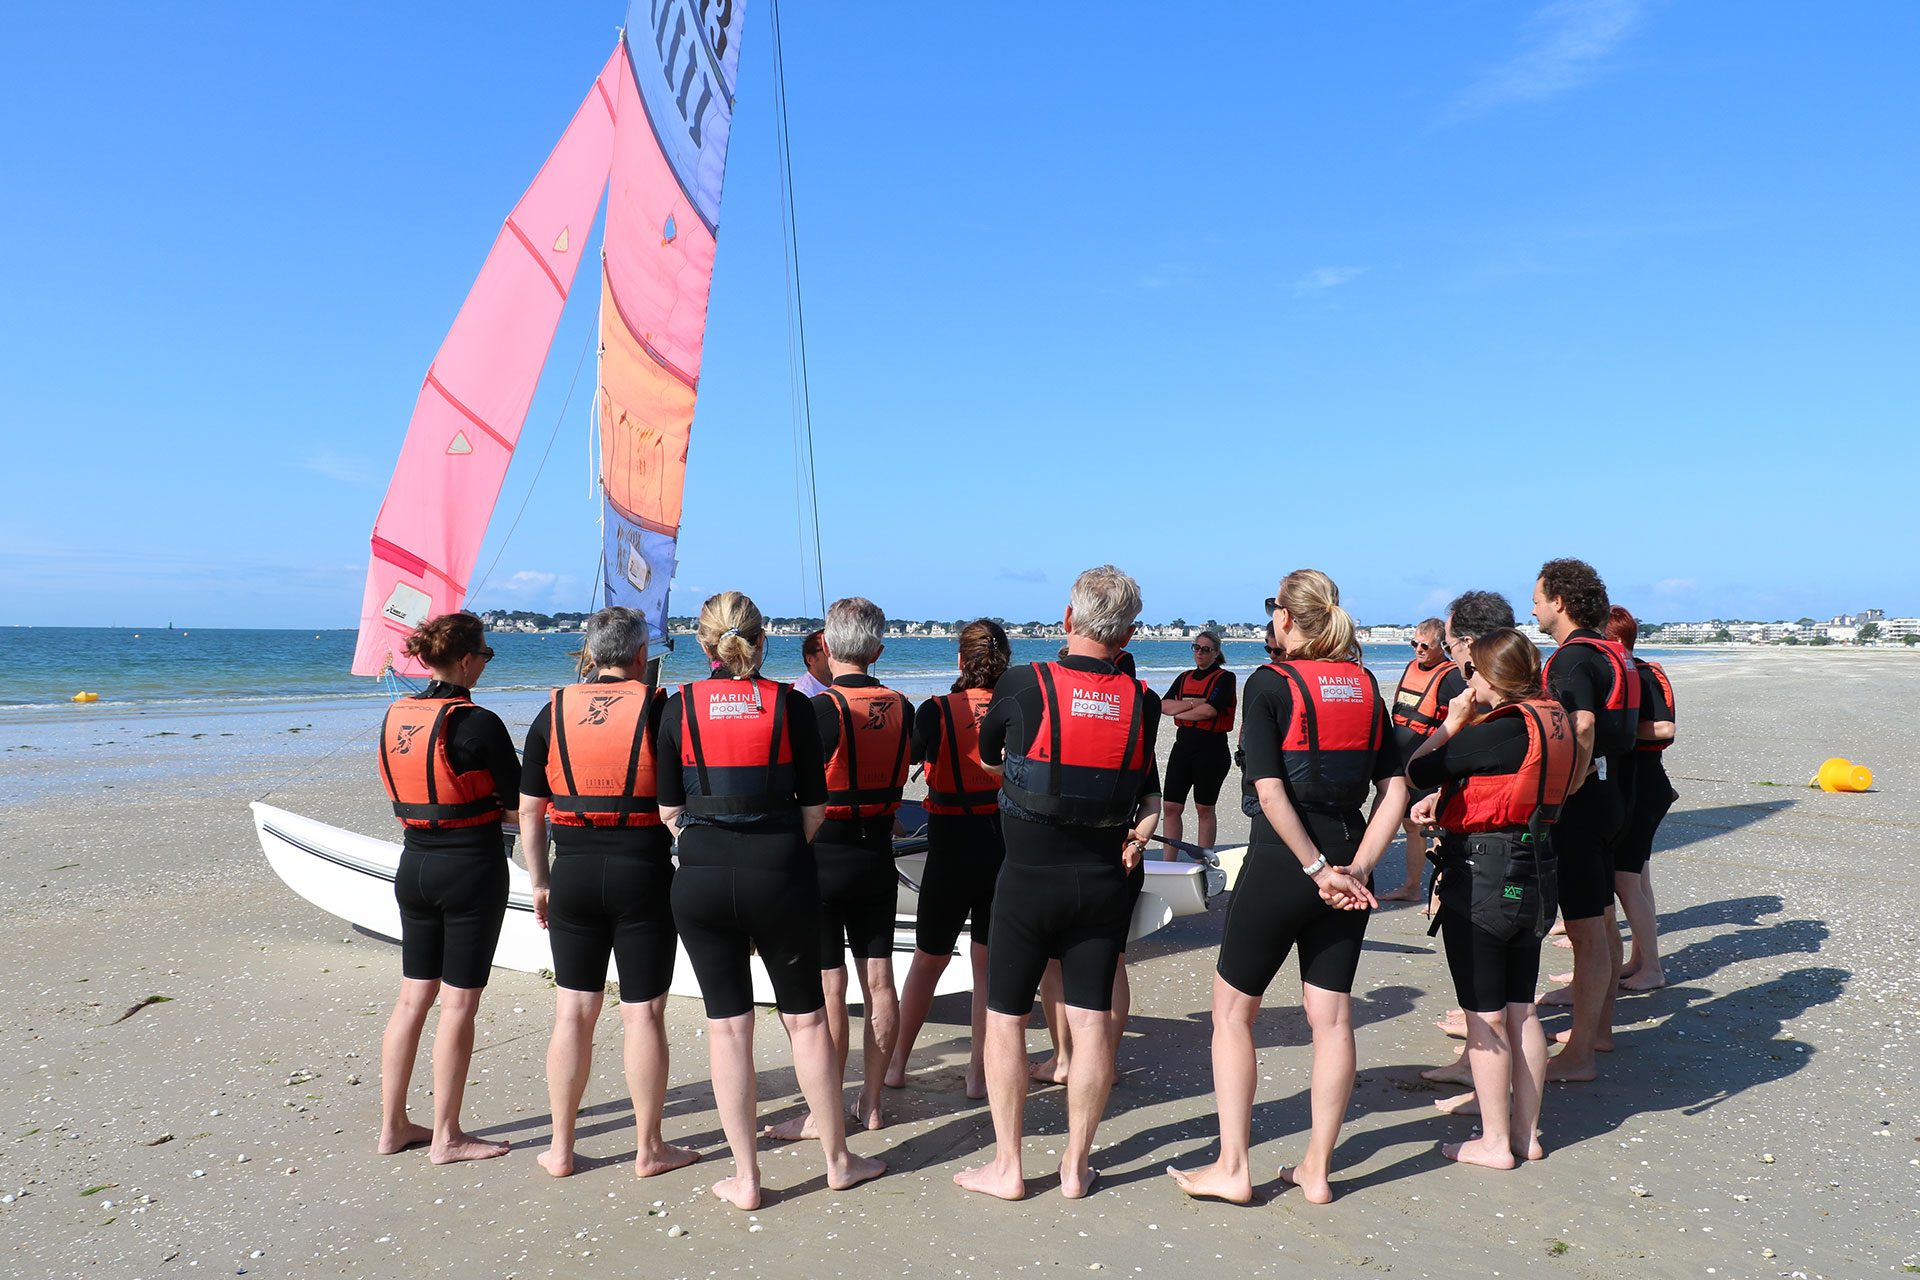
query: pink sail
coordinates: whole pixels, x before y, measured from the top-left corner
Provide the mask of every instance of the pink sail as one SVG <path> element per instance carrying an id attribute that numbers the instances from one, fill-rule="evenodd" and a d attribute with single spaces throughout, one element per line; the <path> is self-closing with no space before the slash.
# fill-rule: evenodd
<path id="1" fill-rule="evenodd" d="M 407 634 L 423 620 L 464 606 L 472 570 L 589 235 L 612 162 L 617 94 L 625 74 L 623 50 L 616 50 L 537 176 L 507 220 L 427 374 L 387 494 L 375 524 L 353 674 L 378 676 L 385 666 L 416 676 L 425 670 L 400 649 Z"/>

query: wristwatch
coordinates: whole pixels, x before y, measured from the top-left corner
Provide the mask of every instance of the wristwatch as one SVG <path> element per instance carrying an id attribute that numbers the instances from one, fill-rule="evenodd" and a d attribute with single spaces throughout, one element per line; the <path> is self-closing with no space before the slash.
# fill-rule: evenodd
<path id="1" fill-rule="evenodd" d="M 1304 873 L 1310 877 L 1316 876 L 1320 870 L 1324 869 L 1328 864 L 1327 859 L 1323 853 L 1314 862 L 1303 867 Z"/>

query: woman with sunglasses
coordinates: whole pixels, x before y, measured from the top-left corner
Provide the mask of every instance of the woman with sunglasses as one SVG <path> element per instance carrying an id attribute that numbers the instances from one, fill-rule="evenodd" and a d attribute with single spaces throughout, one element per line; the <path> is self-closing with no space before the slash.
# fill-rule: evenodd
<path id="1" fill-rule="evenodd" d="M 422 692 L 395 702 L 386 712 L 379 749 L 380 772 L 403 830 L 403 850 L 394 881 L 401 922 L 403 983 L 382 1043 L 382 1124 L 377 1150 L 386 1155 L 426 1142 L 434 1164 L 504 1155 L 508 1144 L 477 1139 L 461 1129 L 459 1117 L 473 1048 L 475 1014 L 488 979 L 505 912 L 509 879 L 501 816 L 518 805 L 520 770 L 512 739 L 498 714 L 472 703 L 471 692 L 494 655 L 477 616 L 459 611 L 432 619 L 409 635 L 403 650 L 429 668 L 435 678 Z M 409 1120 L 407 1095 L 424 1023 L 437 997 L 442 1009 L 433 1050 L 433 1124 L 431 1130 Z"/>
<path id="2" fill-rule="evenodd" d="M 1369 877 L 1405 815 L 1406 785 L 1374 677 L 1362 665 L 1353 620 L 1339 604 L 1338 588 L 1324 572 L 1302 569 L 1289 575 L 1269 605 L 1277 643 L 1287 657 L 1251 674 L 1244 705 L 1243 809 L 1252 819 L 1250 846 L 1229 904 L 1213 988 L 1213 1070 L 1220 1126 L 1220 1158 L 1202 1170 L 1169 1172 L 1187 1194 L 1247 1203 L 1253 1196 L 1248 1152 L 1258 1069 L 1252 1028 L 1266 990 L 1291 952 L 1298 949 L 1303 1001 L 1314 1043 L 1310 1088 L 1312 1127 L 1304 1159 L 1279 1174 L 1313 1203 L 1325 1204 L 1334 1196 L 1329 1178 L 1339 1131 L 1354 1083 L 1356 1057 L 1349 999 L 1374 898 Z M 1370 820 L 1360 811 L 1370 789 L 1377 797 Z"/>
<path id="3" fill-rule="evenodd" d="M 1162 700 L 1163 713 L 1176 724 L 1175 740 L 1169 756 L 1163 791 L 1163 831 L 1171 841 L 1184 839 L 1183 814 L 1190 791 L 1196 810 L 1196 843 L 1210 849 L 1216 841 L 1216 801 L 1232 762 L 1228 744 L 1237 704 L 1237 678 L 1223 663 L 1220 637 L 1204 630 L 1193 640 L 1194 669 L 1177 675 Z M 1169 846 L 1163 856 L 1173 861 L 1176 852 Z"/>

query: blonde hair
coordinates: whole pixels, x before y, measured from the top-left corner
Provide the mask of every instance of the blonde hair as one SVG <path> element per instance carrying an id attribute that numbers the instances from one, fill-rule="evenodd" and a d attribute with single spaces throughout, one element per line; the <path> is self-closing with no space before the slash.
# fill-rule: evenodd
<path id="1" fill-rule="evenodd" d="M 1301 568 L 1283 578 L 1275 598 L 1276 604 L 1287 611 L 1306 642 L 1289 656 L 1301 659 L 1361 662 L 1361 652 L 1353 619 L 1339 603 L 1339 589 L 1330 577 L 1319 570 Z"/>
<path id="2" fill-rule="evenodd" d="M 697 640 L 732 676 L 739 678 L 752 675 L 757 668 L 756 651 L 764 640 L 764 622 L 761 612 L 750 598 L 735 590 L 712 595 L 702 606 L 697 627 Z"/>

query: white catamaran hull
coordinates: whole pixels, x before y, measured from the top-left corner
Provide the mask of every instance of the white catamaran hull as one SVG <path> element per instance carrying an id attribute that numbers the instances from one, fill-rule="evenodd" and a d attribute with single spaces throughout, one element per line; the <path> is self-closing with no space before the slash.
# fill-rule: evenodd
<path id="1" fill-rule="evenodd" d="M 356 833 L 256 801 L 250 806 L 261 845 L 270 865 L 289 887 L 315 906 L 370 933 L 395 941 L 400 937 L 400 919 L 392 888 L 402 848 L 399 843 Z M 1148 881 L 1133 917 L 1129 939 L 1141 938 L 1163 927 L 1177 916 L 1205 911 L 1206 885 L 1199 865 L 1148 862 Z M 547 934 L 534 922 L 529 875 L 518 864 L 511 864 L 508 905 L 494 964 L 532 974 L 553 969 Z M 913 952 L 917 891 L 906 883 L 900 887 L 895 940 L 897 982 Z M 962 958 L 948 965 L 937 983 L 937 995 L 971 989 L 972 966 Z M 677 955 L 671 993 L 696 998 L 699 993 L 692 967 L 683 949 Z M 752 966 L 755 1001 L 772 1004 L 772 986 L 756 955 Z M 926 861 L 924 852 L 900 857 L 896 863 L 905 877 L 917 886 Z M 963 932 L 957 947 L 964 958 L 971 939 Z"/>

